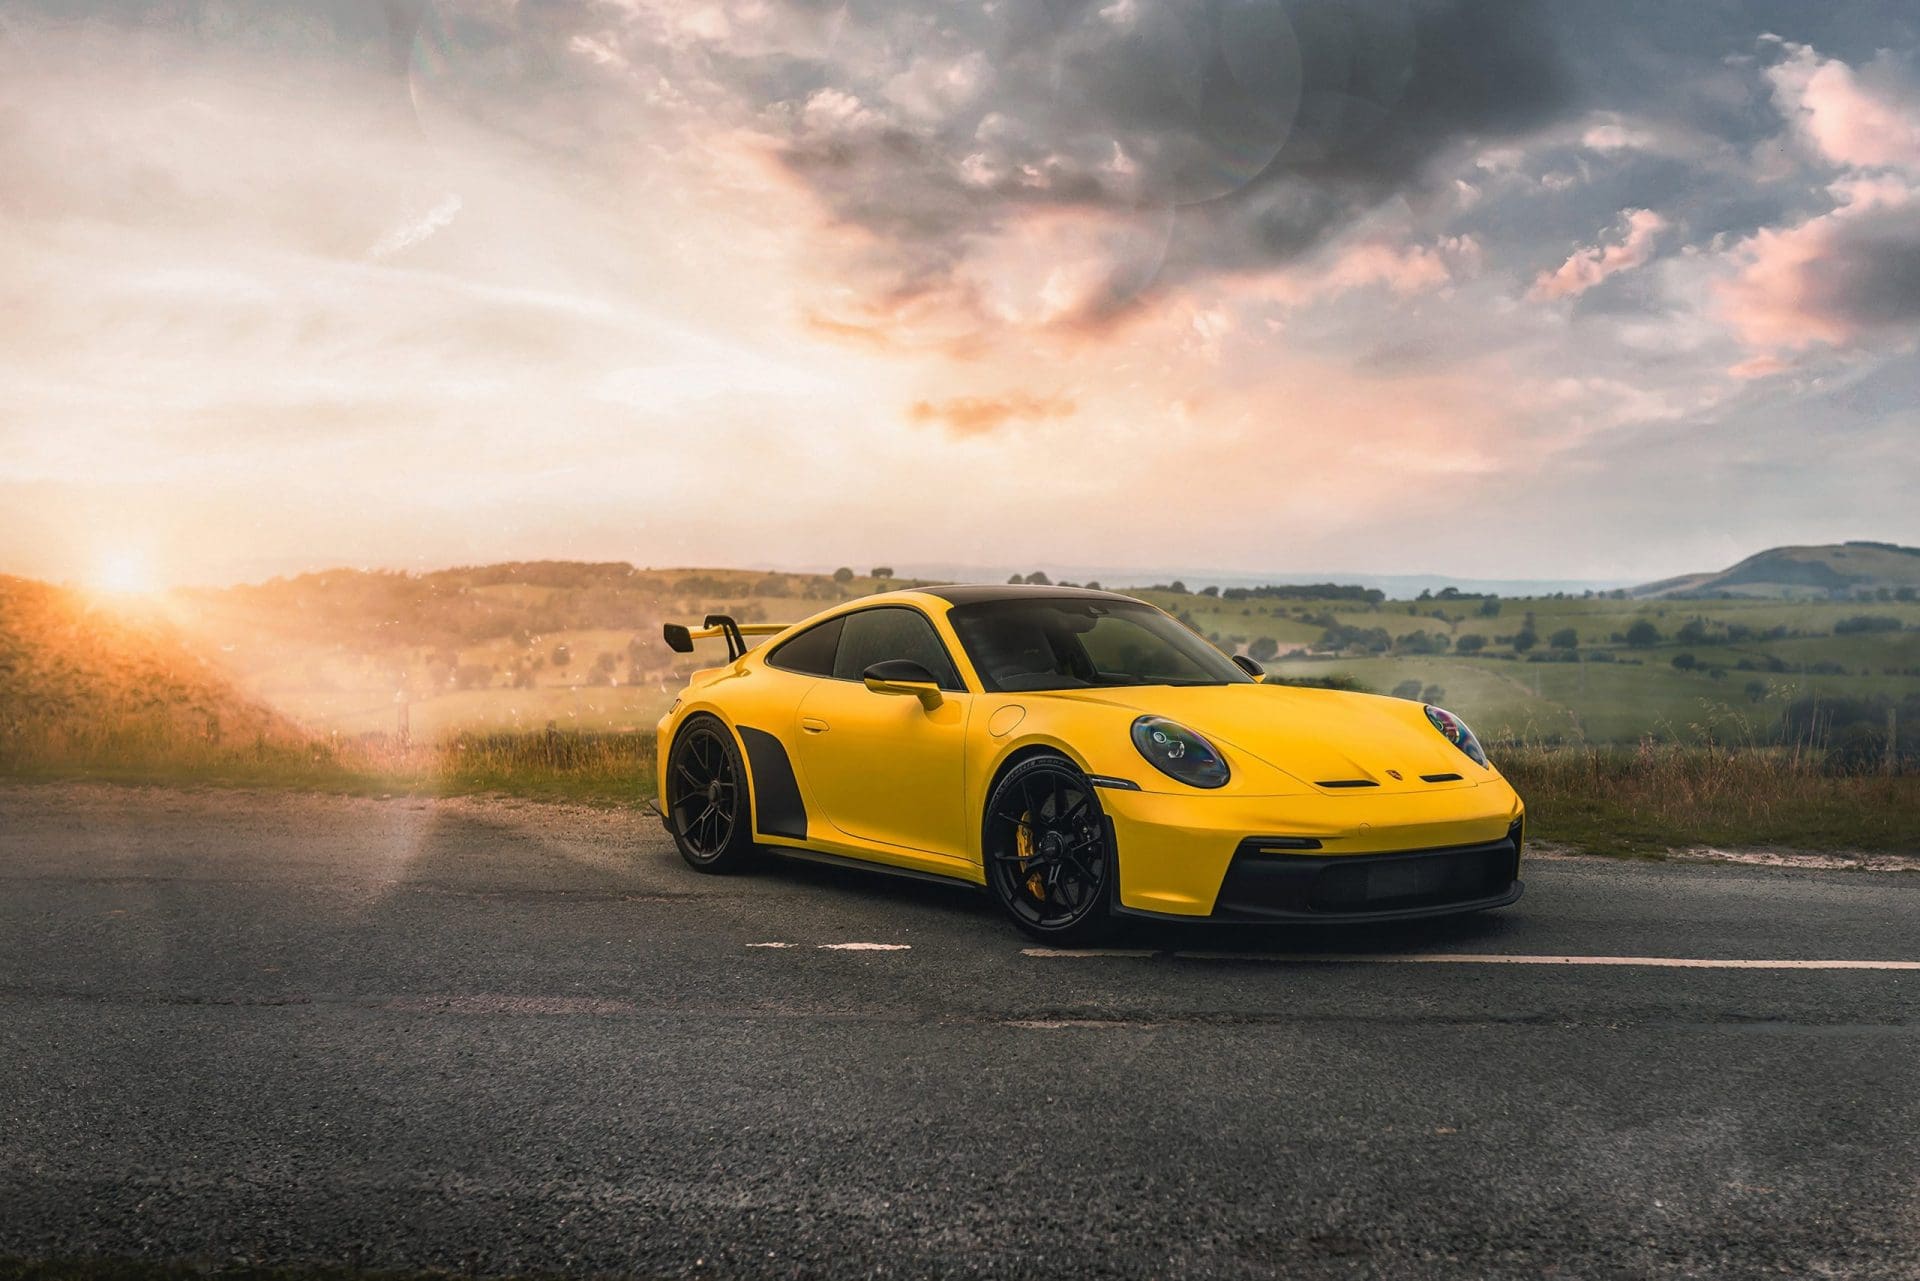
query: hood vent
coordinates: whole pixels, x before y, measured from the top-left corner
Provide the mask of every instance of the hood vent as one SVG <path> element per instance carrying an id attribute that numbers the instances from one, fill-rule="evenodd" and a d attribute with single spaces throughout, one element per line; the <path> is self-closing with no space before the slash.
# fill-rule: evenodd
<path id="1" fill-rule="evenodd" d="M 1438 773 L 1421 775 L 1422 782 L 1437 783 L 1457 781 L 1462 781 L 1462 775 L 1458 773 Z"/>
<path id="2" fill-rule="evenodd" d="M 1324 788 L 1352 788 L 1375 787 L 1379 786 L 1377 781 L 1370 779 L 1342 779 L 1317 781 L 1315 785 Z"/>

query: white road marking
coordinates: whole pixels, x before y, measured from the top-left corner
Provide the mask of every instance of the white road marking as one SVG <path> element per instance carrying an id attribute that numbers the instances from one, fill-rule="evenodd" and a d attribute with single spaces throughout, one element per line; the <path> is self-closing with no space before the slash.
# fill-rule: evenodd
<path id="1" fill-rule="evenodd" d="M 868 942 L 846 942 L 844 943 L 824 943 L 811 945 L 818 950 L 863 951 L 909 951 L 912 945 Z M 750 943 L 745 946 L 751 948 L 778 949 L 790 949 L 799 948 L 807 945 L 791 942 L 774 941 Z"/>
<path id="2" fill-rule="evenodd" d="M 1536 955 L 1508 954 L 1304 954 L 1177 951 L 1165 954 L 1175 959 L 1337 964 L 1449 964 L 1578 966 L 1616 966 L 1719 969 L 1920 971 L 1920 961 L 1900 960 L 1681 958 L 1677 957 Z M 1147 957 L 1161 954 L 1144 950 L 1026 948 L 1022 954 L 1042 958 Z"/>

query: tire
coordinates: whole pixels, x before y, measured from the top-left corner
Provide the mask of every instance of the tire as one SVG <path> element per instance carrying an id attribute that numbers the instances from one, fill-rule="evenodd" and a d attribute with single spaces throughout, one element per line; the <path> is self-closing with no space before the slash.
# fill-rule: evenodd
<path id="1" fill-rule="evenodd" d="M 683 859 L 698 872 L 722 874 L 743 870 L 753 862 L 757 853 L 752 837 L 751 799 L 745 771 L 731 731 L 715 716 L 699 713 L 683 723 L 670 748 L 665 781 L 667 826 Z"/>
<path id="2" fill-rule="evenodd" d="M 1056 944 L 1079 945 L 1107 937 L 1116 926 L 1110 907 L 1118 871 L 1112 833 L 1091 783 L 1069 759 L 1051 754 L 1022 760 L 1002 777 L 990 796 L 983 819 L 983 853 L 988 891 L 1017 927 L 1033 938 Z"/>

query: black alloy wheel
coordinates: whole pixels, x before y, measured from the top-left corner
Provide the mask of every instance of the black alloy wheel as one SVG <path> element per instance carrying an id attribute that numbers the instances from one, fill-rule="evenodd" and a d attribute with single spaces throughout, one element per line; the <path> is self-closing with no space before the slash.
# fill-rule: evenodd
<path id="1" fill-rule="evenodd" d="M 1034 937 L 1058 943 L 1088 942 L 1107 932 L 1112 923 L 1109 900 L 1116 872 L 1112 835 L 1093 788 L 1081 771 L 1065 758 L 1045 755 L 1020 762 L 1002 778 L 989 801 L 982 835 L 989 890 L 1018 927 Z"/>
<path id="2" fill-rule="evenodd" d="M 674 740 L 669 757 L 666 784 L 668 824 L 681 856 L 697 870 L 719 873 L 736 870 L 751 858 L 753 849 L 750 808 L 746 776 L 730 732 L 717 719 L 702 714 L 688 719 Z"/>

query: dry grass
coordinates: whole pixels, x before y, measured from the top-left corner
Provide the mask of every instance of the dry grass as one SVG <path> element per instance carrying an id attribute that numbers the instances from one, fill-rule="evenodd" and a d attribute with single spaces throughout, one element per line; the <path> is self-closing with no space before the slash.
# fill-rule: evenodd
<path id="1" fill-rule="evenodd" d="M 213 742 L 157 719 L 147 724 L 0 734 L 0 775 L 29 779 L 85 779 L 190 786 L 258 787 L 363 794 L 455 794 L 500 793 L 540 799 L 633 804 L 653 794 L 655 747 L 652 734 L 560 731 L 462 736 L 432 744 L 403 744 L 390 737 L 297 741 L 259 736 L 247 743 Z"/>
<path id="2" fill-rule="evenodd" d="M 1499 767 L 1527 801 L 1532 836 L 1600 853 L 1644 854 L 1697 845 L 1920 853 L 1920 775 L 1838 776 L 1826 772 L 1821 754 L 1787 749 L 1704 747 L 1645 744 L 1636 749 L 1586 746 L 1521 746 L 1496 753 Z"/>

